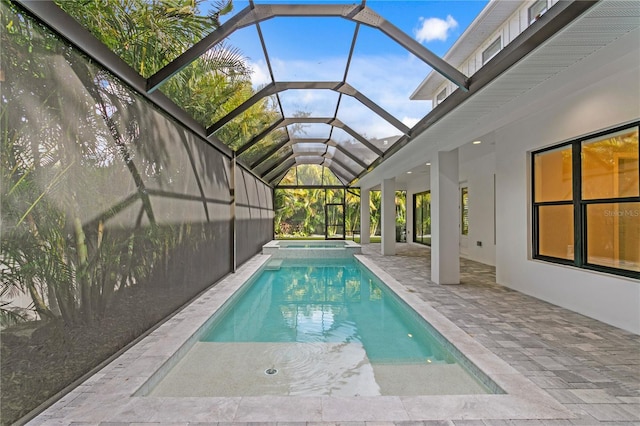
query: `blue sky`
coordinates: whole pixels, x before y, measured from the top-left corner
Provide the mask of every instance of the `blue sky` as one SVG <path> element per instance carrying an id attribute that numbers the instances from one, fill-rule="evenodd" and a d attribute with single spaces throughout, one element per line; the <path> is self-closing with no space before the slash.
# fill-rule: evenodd
<path id="1" fill-rule="evenodd" d="M 344 75 L 346 63 L 356 24 L 340 18 L 274 18 L 260 23 L 276 81 L 341 81 Z M 361 25 L 353 57 L 346 81 L 410 127 L 430 111 L 431 106 L 429 101 L 410 101 L 409 96 L 432 69 L 378 30 Z M 443 56 L 489 1 L 485 0 L 460 1 L 401 0 L 367 0 L 366 5 L 439 56 Z M 255 26 L 236 31 L 229 39 L 230 44 L 240 49 L 248 58 L 253 70 L 253 84 L 257 87 L 271 82 Z M 370 137 L 385 136 L 398 133 L 392 126 L 353 102 L 344 102 L 338 113 L 338 118 L 358 131 Z M 327 105 L 335 103 L 335 94 L 329 91 L 288 91 L 283 101 L 286 116 L 297 110 L 310 112 L 331 110 Z M 236 1 L 234 13 L 247 6 L 248 2 Z M 255 4 L 275 2 L 264 0 L 255 0 Z M 333 1 L 328 3 L 353 4 L 349 2 Z M 292 1 L 278 1 L 278 3 L 292 3 Z M 298 3 L 311 3 L 306 1 L 294 1 Z"/>

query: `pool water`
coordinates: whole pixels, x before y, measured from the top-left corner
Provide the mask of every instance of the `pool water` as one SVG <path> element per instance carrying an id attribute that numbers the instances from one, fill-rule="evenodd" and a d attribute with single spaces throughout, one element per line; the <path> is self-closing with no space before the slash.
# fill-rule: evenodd
<path id="1" fill-rule="evenodd" d="M 453 359 L 407 309 L 403 307 L 371 273 L 357 264 L 353 259 L 332 259 L 328 261 L 316 261 L 287 259 L 283 262 L 279 270 L 266 270 L 227 313 L 210 327 L 200 340 L 207 342 L 296 342 L 303 343 L 324 342 L 329 343 L 346 342 L 362 344 L 371 363 L 405 363 L 409 362 L 432 363 L 454 363 Z"/>
<path id="2" fill-rule="evenodd" d="M 283 259 L 273 270 L 268 267 L 241 289 L 238 295 L 211 320 L 194 345 L 151 393 L 156 396 L 241 396 L 264 395 L 326 395 L 349 396 L 459 394 L 490 393 L 443 347 L 442 340 L 431 334 L 430 326 L 395 296 L 378 278 L 353 259 Z"/>

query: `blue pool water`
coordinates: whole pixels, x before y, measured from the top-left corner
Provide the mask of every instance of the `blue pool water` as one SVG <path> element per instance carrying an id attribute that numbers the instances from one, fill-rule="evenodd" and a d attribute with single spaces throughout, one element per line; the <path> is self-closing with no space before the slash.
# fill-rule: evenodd
<path id="1" fill-rule="evenodd" d="M 342 342 L 362 344 L 371 363 L 453 363 L 454 359 L 430 333 L 423 323 L 410 311 L 374 276 L 353 259 L 327 259 L 319 261 L 285 259 L 278 270 L 265 270 L 226 313 L 216 320 L 199 340 L 206 342 L 268 342 L 329 343 Z"/>
<path id="2" fill-rule="evenodd" d="M 173 397 L 295 395 L 304 396 L 446 395 L 500 393 L 461 354 L 414 311 L 397 298 L 389 288 L 352 257 L 339 259 L 271 259 L 258 274 L 243 285 L 230 300 L 223 305 L 190 340 L 189 345 L 174 356 L 170 370 L 161 369 L 151 395 Z"/>

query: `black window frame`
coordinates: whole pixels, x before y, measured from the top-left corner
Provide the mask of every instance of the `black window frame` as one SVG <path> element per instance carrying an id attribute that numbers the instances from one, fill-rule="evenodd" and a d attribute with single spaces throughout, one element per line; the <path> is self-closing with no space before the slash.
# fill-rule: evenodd
<path id="1" fill-rule="evenodd" d="M 469 236 L 469 207 L 468 203 L 469 189 L 468 185 L 460 186 L 460 236 Z M 465 217 L 466 219 L 466 230 L 465 227 Z M 466 204 L 465 201 L 465 193 L 466 195 Z"/>
<path id="2" fill-rule="evenodd" d="M 571 266 L 579 268 L 628 277 L 640 280 L 640 272 L 590 263 L 587 260 L 587 206 L 596 204 L 640 202 L 640 195 L 629 197 L 617 197 L 590 199 L 582 200 L 582 144 L 586 141 L 628 130 L 636 129 L 640 132 L 640 121 L 586 135 L 582 137 L 531 152 L 530 158 L 531 172 L 532 240 L 532 255 L 533 259 Z M 536 202 L 535 197 L 536 183 L 535 166 L 536 155 L 570 146 L 572 151 L 572 200 Z M 570 260 L 539 254 L 539 207 L 544 206 L 558 206 L 561 205 L 573 205 L 574 249 L 574 259 Z"/>
<path id="3" fill-rule="evenodd" d="M 431 209 L 430 205 L 431 205 L 430 197 L 431 191 L 427 190 L 428 191 L 423 191 L 418 193 L 414 193 L 412 199 L 413 197 L 413 233 L 412 242 L 424 245 L 431 247 L 431 243 L 424 242 L 424 238 L 420 241 L 417 240 L 417 236 L 418 232 L 417 231 L 418 227 L 417 214 L 417 201 L 416 203 L 418 197 L 425 197 L 429 194 L 429 207 L 427 210 L 429 214 L 429 217 L 431 217 Z M 421 231 L 423 226 L 420 226 Z"/>

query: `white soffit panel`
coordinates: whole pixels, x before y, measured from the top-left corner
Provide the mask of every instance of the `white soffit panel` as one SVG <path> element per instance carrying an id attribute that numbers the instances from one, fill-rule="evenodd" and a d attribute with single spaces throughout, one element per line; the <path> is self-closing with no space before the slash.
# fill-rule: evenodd
<path id="1" fill-rule="evenodd" d="M 640 27 L 640 3 L 614 0 L 603 0 L 588 11 L 580 18 L 522 60 L 452 113 L 457 116 L 462 115 L 465 121 L 478 121 L 489 112 L 503 106 L 507 102 L 514 102 L 518 97 L 600 49 L 626 34 Z"/>

